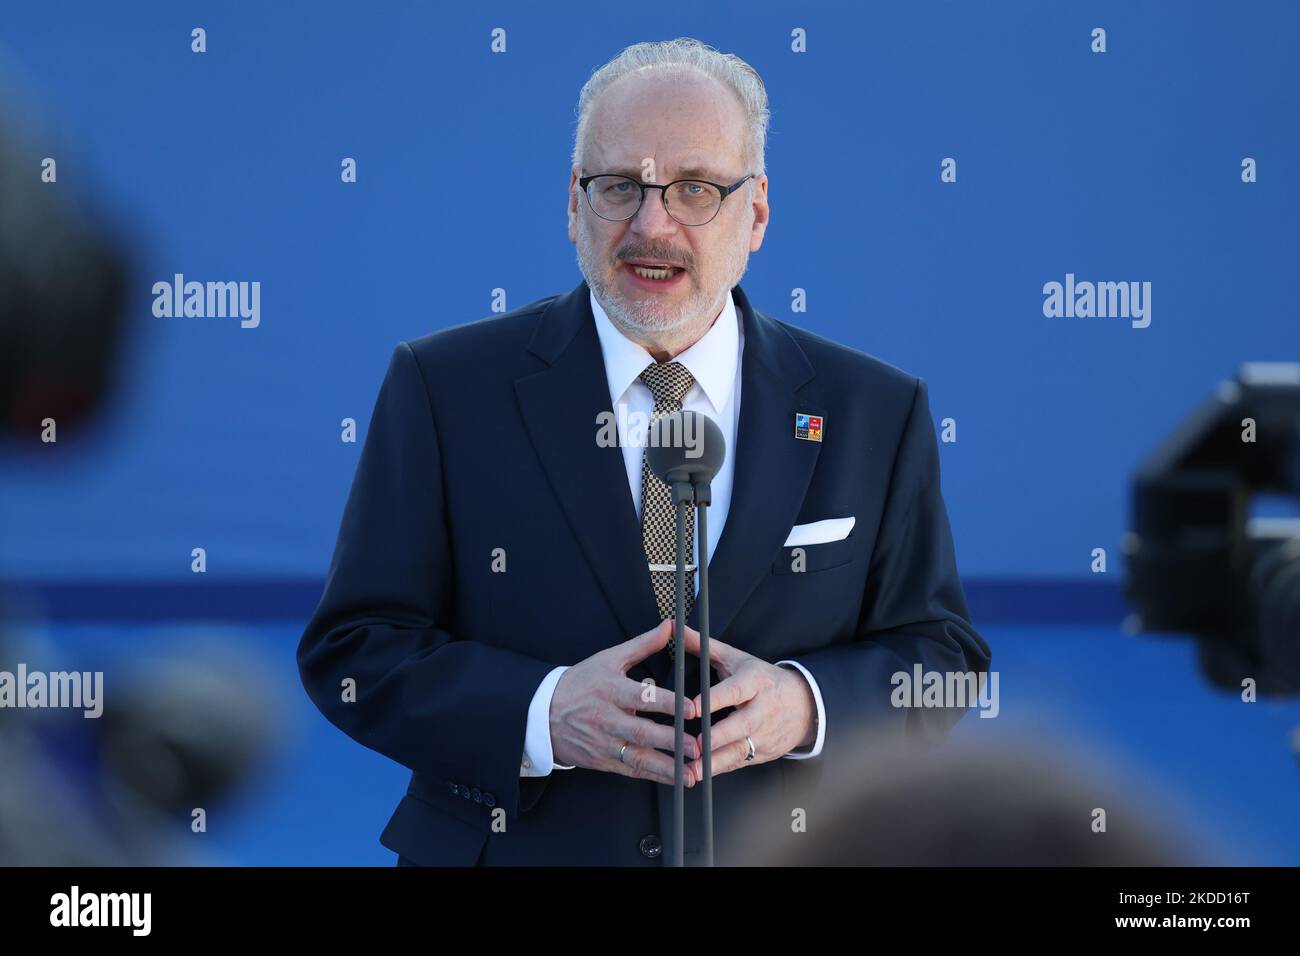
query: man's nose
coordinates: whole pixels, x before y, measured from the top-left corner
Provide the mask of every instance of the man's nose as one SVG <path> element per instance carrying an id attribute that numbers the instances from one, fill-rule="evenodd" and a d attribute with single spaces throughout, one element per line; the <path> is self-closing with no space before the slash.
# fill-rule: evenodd
<path id="1" fill-rule="evenodd" d="M 650 237 L 675 233 L 681 225 L 667 213 L 663 200 L 663 191 L 659 189 L 647 189 L 641 207 L 633 218 L 631 225 L 632 230 L 639 235 Z"/>

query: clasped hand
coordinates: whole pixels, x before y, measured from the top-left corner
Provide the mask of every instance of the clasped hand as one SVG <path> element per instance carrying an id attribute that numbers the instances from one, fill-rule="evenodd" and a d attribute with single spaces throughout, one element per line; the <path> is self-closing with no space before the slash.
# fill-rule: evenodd
<path id="1" fill-rule="evenodd" d="M 598 653 L 567 669 L 557 684 L 549 709 L 553 755 L 556 762 L 672 784 L 674 727 L 637 715 L 644 713 L 674 714 L 677 694 L 627 678 L 627 670 L 666 647 L 673 633 L 673 620 L 665 619 L 658 627 Z M 710 637 L 710 664 L 722 679 L 710 688 L 710 713 L 730 707 L 735 711 L 711 727 L 710 767 L 713 776 L 778 758 L 796 748 L 810 745 L 815 737 L 816 706 L 808 683 L 799 671 L 780 667 Z M 684 737 L 685 783 L 690 788 L 703 779 L 702 735 Z M 683 643 L 688 654 L 700 655 L 700 632 L 686 626 Z M 690 720 L 703 713 L 701 694 L 683 701 L 684 718 Z M 748 761 L 748 737 L 756 754 Z"/>

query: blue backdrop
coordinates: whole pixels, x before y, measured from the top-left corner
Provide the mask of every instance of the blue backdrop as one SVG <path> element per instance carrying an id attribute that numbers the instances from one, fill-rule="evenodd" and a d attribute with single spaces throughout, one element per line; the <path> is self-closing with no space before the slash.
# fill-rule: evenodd
<path id="1" fill-rule="evenodd" d="M 1125 479 L 1141 456 L 1241 360 L 1300 356 L 1294 308 L 1300 97 L 1293 46 L 1300 10 L 1294 3 L 702 4 L 647 28 L 624 17 L 538 4 L 446 6 L 281 3 L 221 6 L 172 3 L 13 5 L 5 14 L 3 50 L 25 78 L 46 123 L 39 154 L 60 158 L 60 188 L 88 191 L 112 215 L 140 257 L 131 310 L 138 324 L 119 406 L 96 442 L 55 472 L 40 462 L 0 464 L 5 523 L 0 570 L 10 577 L 188 579 L 190 547 L 207 547 L 210 577 L 323 574 L 359 446 L 339 442 L 341 418 L 365 423 L 395 342 L 490 314 L 492 289 L 504 288 L 510 308 L 569 289 L 580 279 L 564 216 L 576 92 L 593 69 L 631 41 L 690 34 L 745 57 L 765 76 L 773 114 L 768 161 L 773 222 L 743 281 L 759 308 L 881 357 L 929 381 L 936 418 L 955 418 L 958 442 L 942 446 L 944 478 L 963 572 L 979 576 L 1087 575 L 1091 548 L 1115 550 L 1126 521 Z M 261 323 L 153 318 L 151 286 L 180 272 L 191 279 L 261 281 Z M 1152 282 L 1152 324 L 1143 330 L 1121 320 L 1045 318 L 1042 286 L 1070 272 L 1082 279 Z M 208 53 L 190 53 L 191 27 L 207 29 Z M 1242 158 L 1258 160 L 1258 183 L 1241 182 Z M 1107 29 L 1107 53 L 1091 53 L 1090 30 Z M 342 158 L 357 159 L 358 182 L 340 182 Z M 507 52 L 490 53 L 491 29 L 507 29 Z M 790 52 L 793 28 L 807 29 L 808 53 Z M 793 288 L 807 289 L 808 312 L 791 314 Z M 957 160 L 957 183 L 940 182 L 940 161 Z"/>

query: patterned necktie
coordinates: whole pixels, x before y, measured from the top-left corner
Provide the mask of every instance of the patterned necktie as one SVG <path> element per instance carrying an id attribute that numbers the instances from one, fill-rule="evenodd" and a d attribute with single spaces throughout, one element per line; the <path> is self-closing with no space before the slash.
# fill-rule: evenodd
<path id="1" fill-rule="evenodd" d="M 643 545 L 650 568 L 651 580 L 661 619 L 675 616 L 676 510 L 669 485 L 651 471 L 647 458 L 643 454 L 641 489 L 642 512 L 641 521 Z M 655 400 L 651 423 L 664 415 L 682 409 L 682 400 L 695 381 L 689 370 L 678 362 L 648 365 L 638 378 L 650 388 Z M 685 611 L 688 616 L 694 605 L 694 506 L 688 506 L 686 514 L 686 545 L 687 563 Z M 668 647 L 670 658 L 675 654 L 671 638 Z"/>

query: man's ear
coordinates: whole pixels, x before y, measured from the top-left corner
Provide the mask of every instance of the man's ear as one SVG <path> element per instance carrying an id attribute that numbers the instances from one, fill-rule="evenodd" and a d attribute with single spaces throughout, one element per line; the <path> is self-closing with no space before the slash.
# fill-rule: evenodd
<path id="1" fill-rule="evenodd" d="M 571 172 L 567 209 L 568 229 L 568 237 L 570 242 L 576 244 L 577 238 L 577 217 L 579 213 L 578 204 L 580 197 L 580 191 L 577 187 L 578 171 L 577 167 L 572 167 Z"/>
<path id="2" fill-rule="evenodd" d="M 754 182 L 752 205 L 754 216 L 750 241 L 750 251 L 755 252 L 761 247 L 770 215 L 770 209 L 768 199 L 768 176 L 764 174 Z"/>

